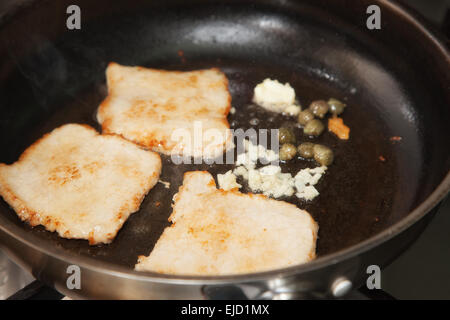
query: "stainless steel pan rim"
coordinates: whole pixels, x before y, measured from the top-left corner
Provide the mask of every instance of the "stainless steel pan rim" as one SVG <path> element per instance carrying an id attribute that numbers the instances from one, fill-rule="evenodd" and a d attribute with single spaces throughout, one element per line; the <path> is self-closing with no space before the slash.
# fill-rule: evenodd
<path id="1" fill-rule="evenodd" d="M 313 261 L 303 265 L 263 272 L 249 274 L 222 276 L 185 276 L 167 275 L 150 272 L 138 272 L 122 266 L 114 265 L 88 257 L 82 257 L 66 252 L 62 249 L 51 245 L 43 247 L 36 245 L 33 241 L 33 236 L 11 222 L 6 225 L 0 225 L 0 229 L 13 238 L 37 251 L 70 264 L 75 264 L 83 268 L 112 276 L 147 282 L 189 285 L 206 285 L 256 281 L 272 278 L 284 277 L 316 270 L 351 258 L 380 245 L 412 226 L 421 219 L 447 195 L 450 190 L 450 171 L 440 184 L 426 199 L 407 216 L 392 226 L 376 235 L 355 245 L 328 255 L 320 257 Z M 450 68 L 450 55 L 444 44 L 424 26 L 423 22 L 406 11 L 398 4 L 384 0 L 380 2 L 401 14 L 422 33 L 424 34 L 445 59 Z"/>

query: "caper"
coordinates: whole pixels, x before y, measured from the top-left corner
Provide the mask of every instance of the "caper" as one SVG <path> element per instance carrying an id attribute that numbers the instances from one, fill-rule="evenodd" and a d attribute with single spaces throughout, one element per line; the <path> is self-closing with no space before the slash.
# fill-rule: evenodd
<path id="1" fill-rule="evenodd" d="M 308 109 L 301 111 L 298 116 L 298 122 L 299 124 L 304 126 L 305 125 L 310 121 L 314 119 L 314 115 L 312 111 Z"/>
<path id="2" fill-rule="evenodd" d="M 280 160 L 281 160 L 285 161 L 290 160 L 296 156 L 297 151 L 296 147 L 292 144 L 286 143 L 287 144 L 283 144 L 280 150 L 279 155 Z"/>
<path id="3" fill-rule="evenodd" d="M 320 120 L 316 119 L 309 121 L 304 128 L 304 132 L 306 135 L 319 136 L 324 130 L 324 125 Z"/>
<path id="4" fill-rule="evenodd" d="M 294 143 L 296 142 L 296 138 L 292 128 L 283 127 L 279 129 L 279 136 L 278 136 L 280 144 L 290 143 Z"/>
<path id="5" fill-rule="evenodd" d="M 337 99 L 331 98 L 328 100 L 328 104 L 330 108 L 330 112 L 334 115 L 339 115 L 343 113 L 344 109 L 346 106 L 347 105 Z"/>
<path id="6" fill-rule="evenodd" d="M 314 155 L 314 159 L 320 164 L 326 166 L 330 165 L 333 161 L 334 159 L 334 155 L 332 150 L 324 145 L 317 144 L 313 146 Z"/>
<path id="7" fill-rule="evenodd" d="M 309 107 L 309 111 L 310 109 L 314 115 L 321 119 L 325 116 L 329 109 L 329 106 L 327 102 L 323 100 L 316 100 L 311 103 Z"/>
<path id="8" fill-rule="evenodd" d="M 297 149 L 298 153 L 301 157 L 306 159 L 313 158 L 314 154 L 313 147 L 314 149 L 314 144 L 309 142 L 305 142 L 301 144 L 300 144 Z"/>

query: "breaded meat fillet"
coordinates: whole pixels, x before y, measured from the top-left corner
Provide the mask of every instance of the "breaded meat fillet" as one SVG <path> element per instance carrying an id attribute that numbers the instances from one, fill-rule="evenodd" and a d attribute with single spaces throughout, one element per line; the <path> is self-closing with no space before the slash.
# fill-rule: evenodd
<path id="1" fill-rule="evenodd" d="M 0 194 L 4 199 L 16 212 L 21 219 L 28 222 L 31 226 L 42 225 L 49 231 L 56 231 L 63 238 L 89 239 L 90 244 L 107 243 L 111 242 L 130 214 L 138 210 L 143 198 L 157 182 L 161 171 L 161 161 L 159 155 L 153 152 L 144 150 L 132 143 L 114 135 L 100 135 L 92 128 L 86 125 L 68 124 L 54 130 L 33 144 L 23 153 L 18 161 L 11 165 L 0 164 Z"/>
<path id="2" fill-rule="evenodd" d="M 158 152 L 168 155 L 178 155 L 208 158 L 213 158 L 223 154 L 226 149 L 231 146 L 232 136 L 227 119 L 231 101 L 231 97 L 228 91 L 228 82 L 226 76 L 218 69 L 211 69 L 187 72 L 158 70 L 139 67 L 132 67 L 122 66 L 116 63 L 110 63 L 106 72 L 108 88 L 108 96 L 101 104 L 97 113 L 97 120 L 101 125 L 104 133 L 113 133 L 118 134 L 129 140 Z"/>
<path id="3" fill-rule="evenodd" d="M 270 199 L 262 195 L 244 194 L 237 191 L 226 191 L 217 189 L 213 177 L 207 172 L 194 171 L 185 173 L 183 184 L 174 198 L 173 212 L 169 219 L 173 224 L 165 230 L 148 257 L 140 256 L 135 267 L 137 271 L 152 271 L 160 273 L 187 275 L 220 275 L 249 273 L 286 267 L 303 263 L 314 259 L 318 227 L 316 223 L 308 213 L 287 202 Z"/>

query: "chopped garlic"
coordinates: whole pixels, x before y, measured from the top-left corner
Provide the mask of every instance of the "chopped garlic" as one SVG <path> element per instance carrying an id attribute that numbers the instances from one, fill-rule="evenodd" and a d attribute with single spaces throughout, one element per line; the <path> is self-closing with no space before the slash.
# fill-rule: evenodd
<path id="1" fill-rule="evenodd" d="M 261 83 L 257 85 L 254 89 L 254 94 L 253 101 L 257 104 L 270 111 L 289 114 L 293 116 L 297 115 L 301 111 L 299 106 L 295 105 L 295 92 L 288 82 L 284 85 L 276 80 L 272 80 L 268 78 Z"/>
<path id="2" fill-rule="evenodd" d="M 300 106 L 294 105 L 292 105 L 285 108 L 284 113 L 285 113 L 291 116 L 296 116 L 300 113 L 301 109 Z"/>
<path id="3" fill-rule="evenodd" d="M 256 164 L 257 159 L 264 159 L 269 162 L 273 162 L 279 160 L 279 155 L 274 151 L 269 149 L 269 150 L 264 147 L 261 145 L 254 145 L 251 141 L 247 140 L 243 140 L 244 144 L 245 150 L 249 156 L 250 160 Z"/>
<path id="4" fill-rule="evenodd" d="M 259 170 L 262 175 L 274 175 L 280 173 L 281 173 L 281 168 L 278 166 L 273 165 L 269 165 L 261 168 Z"/>
<path id="5" fill-rule="evenodd" d="M 238 176 L 242 176 L 245 180 L 248 180 L 248 170 L 243 166 L 239 166 L 234 169 L 233 173 Z"/>
<path id="6" fill-rule="evenodd" d="M 313 169 L 307 168 L 302 170 L 298 172 L 295 178 L 297 189 L 301 189 L 301 185 L 316 185 L 326 170 L 326 166 L 321 166 L 323 167 L 318 167 Z"/>
<path id="7" fill-rule="evenodd" d="M 280 172 L 275 174 L 269 175 L 260 174 L 262 182 L 260 189 L 265 195 L 270 196 L 277 198 L 284 196 L 292 196 L 294 193 L 294 183 L 291 174 L 287 173 L 281 173 L 281 169 Z"/>
<path id="8" fill-rule="evenodd" d="M 239 166 L 243 165 L 244 166 L 248 168 L 254 168 L 256 164 L 256 161 L 251 160 L 249 155 L 246 153 L 242 153 L 237 156 L 236 165 Z"/>
<path id="9" fill-rule="evenodd" d="M 311 186 L 307 186 L 303 188 L 302 191 L 296 193 L 296 195 L 298 198 L 302 198 L 306 200 L 311 200 L 315 198 L 315 197 L 319 195 L 319 193 L 315 187 Z"/>
<path id="10" fill-rule="evenodd" d="M 236 110 L 233 106 L 230 110 L 230 114 L 235 114 Z"/>
<path id="11" fill-rule="evenodd" d="M 248 182 L 249 186 L 252 191 L 262 191 L 261 189 L 262 179 L 261 181 L 261 176 L 258 170 L 252 169 L 251 168 L 248 172 Z"/>
<path id="12" fill-rule="evenodd" d="M 244 140 L 244 144 L 246 152 L 238 155 L 236 167 L 233 171 L 234 175 L 241 176 L 247 181 L 250 189 L 254 192 L 261 192 L 266 195 L 276 198 L 284 196 L 291 196 L 295 193 L 298 198 L 309 200 L 313 199 L 320 194 L 315 187 L 318 182 L 328 167 L 324 166 L 313 168 L 307 168 L 299 171 L 294 177 L 289 173 L 282 173 L 280 165 L 267 165 L 255 170 L 257 160 L 262 158 L 274 160 L 278 160 L 278 155 L 271 150 L 266 149 L 260 145 L 253 145 L 251 141 Z"/>
<path id="13" fill-rule="evenodd" d="M 296 195 L 297 197 L 302 198 L 306 200 L 311 200 L 320 194 L 314 186 L 318 183 L 318 182 L 322 176 L 325 172 L 327 168 L 326 166 L 322 166 L 318 167 L 311 169 L 312 168 L 307 168 L 300 171 L 297 174 L 294 178 L 295 182 L 295 186 L 298 191 Z"/>
<path id="14" fill-rule="evenodd" d="M 292 196 L 294 193 L 294 181 L 290 173 L 281 173 L 281 168 L 278 166 L 269 165 L 263 167 L 259 169 L 250 169 L 248 172 L 248 181 L 249 187 L 252 191 L 257 192 L 262 192 L 263 194 L 277 198 L 284 196 Z"/>
<path id="15" fill-rule="evenodd" d="M 218 174 L 217 177 L 220 189 L 222 189 L 226 191 L 238 188 L 237 189 L 241 188 L 242 186 L 236 182 L 236 175 L 234 174 L 233 173 L 231 169 L 224 174 Z"/>

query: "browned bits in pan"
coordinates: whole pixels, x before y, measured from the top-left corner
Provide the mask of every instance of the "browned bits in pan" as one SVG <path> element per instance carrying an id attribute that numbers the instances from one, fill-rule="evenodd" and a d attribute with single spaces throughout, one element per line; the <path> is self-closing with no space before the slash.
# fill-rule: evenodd
<path id="1" fill-rule="evenodd" d="M 178 53 L 178 55 L 181 59 L 182 63 L 185 63 L 186 61 L 186 59 L 185 59 L 183 50 L 180 50 L 176 53 Z"/>
<path id="2" fill-rule="evenodd" d="M 391 138 L 390 136 L 390 141 L 394 143 L 397 142 L 401 141 L 402 139 L 402 137 L 398 136 L 392 136 Z"/>

